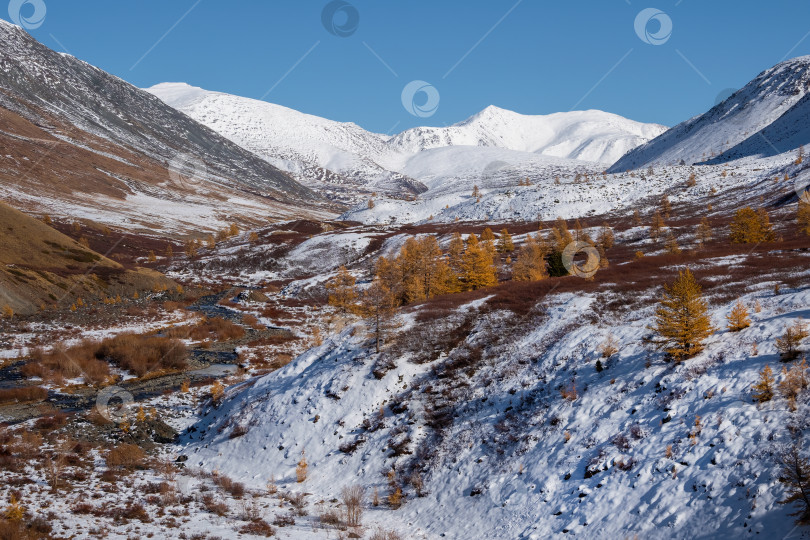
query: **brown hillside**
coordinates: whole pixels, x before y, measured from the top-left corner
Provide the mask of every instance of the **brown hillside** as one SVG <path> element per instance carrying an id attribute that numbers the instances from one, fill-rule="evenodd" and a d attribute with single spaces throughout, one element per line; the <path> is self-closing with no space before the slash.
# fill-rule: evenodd
<path id="1" fill-rule="evenodd" d="M 93 251 L 42 222 L 10 207 L 0 202 L 0 306 L 10 306 L 16 313 L 29 314 L 43 308 L 67 309 L 80 297 L 87 303 L 109 297 L 130 296 L 137 291 L 147 291 L 176 285 L 172 281 L 156 271 L 139 268 L 131 270 Z"/>

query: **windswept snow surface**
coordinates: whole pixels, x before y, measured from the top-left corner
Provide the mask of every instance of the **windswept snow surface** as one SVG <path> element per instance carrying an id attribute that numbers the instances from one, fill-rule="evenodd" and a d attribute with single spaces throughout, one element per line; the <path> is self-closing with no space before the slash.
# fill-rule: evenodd
<path id="1" fill-rule="evenodd" d="M 387 495 L 385 473 L 415 458 L 426 468 L 424 498 L 406 488 L 406 504 L 399 510 L 370 509 L 368 523 L 384 523 L 413 538 L 545 538 L 569 535 L 587 538 L 698 538 L 783 537 L 792 530 L 790 509 L 776 502 L 784 496 L 773 454 L 789 441 L 788 423 L 804 424 L 807 404 L 792 414 L 781 399 L 759 406 L 752 403 L 750 389 L 764 365 L 779 366 L 774 340 L 799 317 L 810 317 L 810 291 L 804 289 L 773 296 L 767 284 L 759 285 L 741 299 L 750 305 L 759 300 L 763 311 L 752 314 L 753 324 L 742 332 L 728 333 L 723 323 L 732 305 L 714 306 L 713 315 L 717 331 L 702 354 L 679 365 L 668 364 L 643 344 L 653 307 L 603 325 L 588 323 L 596 298 L 589 295 L 560 294 L 547 300 L 535 324 L 523 327 L 510 346 L 468 378 L 444 438 L 434 439 L 425 412 L 438 406 L 426 387 L 442 383 L 432 373 L 433 363 L 418 365 L 399 357 L 396 367 L 378 380 L 372 373 L 376 357 L 361 329 L 353 327 L 310 350 L 279 371 L 231 390 L 223 407 L 210 410 L 200 423 L 205 432 L 182 435 L 189 465 L 217 470 L 258 488 L 273 475 L 282 488 L 315 493 L 320 498 L 338 497 L 342 487 L 358 483 Z M 598 346 L 612 333 L 620 351 L 604 363 L 604 372 L 594 370 Z M 473 342 L 505 315 L 490 312 L 477 318 L 468 340 Z M 305 484 L 296 484 L 294 468 L 304 451 L 311 471 Z M 558 389 L 576 384 L 579 397 L 574 401 L 563 400 Z M 233 439 L 228 435 L 237 425 L 249 429 L 246 435 Z M 340 451 L 339 446 L 361 440 L 352 454 Z M 394 456 L 393 448 L 404 441 L 407 453 Z M 459 312 L 479 310 L 480 303 L 460 308 Z"/>

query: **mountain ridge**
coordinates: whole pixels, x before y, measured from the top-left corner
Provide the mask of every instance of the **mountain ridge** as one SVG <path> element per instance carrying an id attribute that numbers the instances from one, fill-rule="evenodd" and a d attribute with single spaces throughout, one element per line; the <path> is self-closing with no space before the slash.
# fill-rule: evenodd
<path id="1" fill-rule="evenodd" d="M 696 116 L 681 123 L 654 139 L 630 151 L 609 168 L 607 172 L 618 172 L 652 166 L 699 163 L 714 159 L 775 122 L 797 104 L 810 89 L 810 56 L 802 56 L 781 62 L 761 72 L 741 89 L 705 113 Z M 757 153 L 757 149 L 749 148 L 748 154 Z M 782 152 L 793 150 L 795 148 L 785 148 Z"/>
<path id="2" fill-rule="evenodd" d="M 214 201 L 241 198 L 254 200 L 252 214 L 266 204 L 264 215 L 289 216 L 329 212 L 320 196 L 295 181 L 291 176 L 127 82 L 69 54 L 54 52 L 17 26 L 6 23 L 0 26 L 0 88 L 0 112 L 5 128 L 0 135 L 8 152 L 0 161 L 1 194 L 14 204 L 57 212 L 67 204 L 83 207 L 82 214 L 91 214 L 104 202 L 112 214 L 119 209 L 129 213 L 128 224 L 140 226 L 145 209 L 137 207 L 139 199 L 150 198 L 152 206 L 167 205 L 181 206 L 192 197 L 197 197 L 196 212 L 225 217 L 225 212 L 214 208 Z M 188 220 L 154 209 L 151 224 L 172 221 L 172 227 L 186 227 Z M 193 181 L 183 181 L 186 162 L 196 165 Z M 75 196 L 79 193 L 112 197 L 113 201 Z M 229 213 L 239 215 L 242 209 L 235 207 Z M 194 219 L 200 224 L 207 224 L 209 219 Z M 172 168 L 180 168 L 179 181 Z"/>
<path id="3" fill-rule="evenodd" d="M 580 111 L 548 115 L 530 116 L 491 106 L 456 124 L 444 128 L 416 127 L 391 136 L 370 132 L 353 123 L 337 122 L 267 102 L 206 90 L 183 83 L 162 83 L 146 89 L 178 109 L 307 183 L 306 171 L 319 168 L 336 173 L 333 182 L 344 181 L 363 194 L 378 192 L 397 198 L 406 198 L 425 190 L 404 185 L 410 180 L 421 183 L 425 179 L 409 176 L 408 162 L 423 151 L 448 146 L 494 147 L 555 157 L 611 163 L 629 149 L 663 132 L 665 127 L 654 124 L 643 124 L 601 111 Z M 313 183 L 313 188 L 324 189 L 324 184 Z"/>

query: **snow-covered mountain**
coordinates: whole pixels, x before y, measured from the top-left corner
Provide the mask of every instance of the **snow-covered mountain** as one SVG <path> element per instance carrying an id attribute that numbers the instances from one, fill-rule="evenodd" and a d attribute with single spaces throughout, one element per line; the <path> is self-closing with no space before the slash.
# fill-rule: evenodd
<path id="1" fill-rule="evenodd" d="M 387 170 L 376 162 L 375 158 L 386 154 L 386 136 L 371 133 L 352 123 L 336 122 L 270 103 L 201 89 L 181 83 L 162 83 L 146 90 L 172 106 L 296 177 L 299 181 L 335 199 L 345 202 L 353 202 L 373 192 L 382 192 L 393 197 L 409 197 L 425 191 L 425 187 L 418 182 L 395 171 Z"/>
<path id="2" fill-rule="evenodd" d="M 134 86 L 68 54 L 57 53 L 40 43 L 19 27 L 0 20 L 0 144 L 4 148 L 0 160 L 0 196 L 30 209 L 150 228 L 173 222 L 173 227 L 216 225 L 217 221 L 248 214 L 258 219 L 324 215 L 323 200 L 284 172 Z"/>
<path id="3" fill-rule="evenodd" d="M 424 150 L 450 146 L 475 146 L 494 147 L 555 157 L 610 164 L 631 149 L 650 140 L 664 132 L 666 128 L 660 125 L 639 123 L 614 114 L 593 110 L 530 116 L 491 106 L 465 121 L 445 128 L 421 127 L 409 129 L 390 139 L 388 147 L 401 153 L 414 154 Z"/>
<path id="4" fill-rule="evenodd" d="M 807 141 L 807 132 L 800 130 L 802 119 L 806 117 L 806 100 L 802 100 L 810 88 L 810 55 L 783 62 L 763 72 L 739 91 L 707 112 L 681 123 L 655 139 L 632 150 L 610 168 L 610 173 L 650 166 L 669 165 L 681 163 L 691 164 L 710 160 L 723 154 L 721 161 L 752 155 L 772 155 L 792 150 Z"/>
<path id="5" fill-rule="evenodd" d="M 497 148 L 546 156 L 610 164 L 631 149 L 662 133 L 666 128 L 660 125 L 639 123 L 602 111 L 581 111 L 540 116 L 528 116 L 491 106 L 463 122 L 444 128 L 420 127 L 407 130 L 394 136 L 371 133 L 352 123 L 341 123 L 310 115 L 270 103 L 197 88 L 181 83 L 163 83 L 147 89 L 167 103 L 294 175 L 301 181 L 317 189 L 325 189 L 328 184 L 351 183 L 361 194 L 376 191 L 395 197 L 422 193 L 426 177 L 414 175 L 410 162 L 422 152 L 438 148 L 464 146 Z"/>

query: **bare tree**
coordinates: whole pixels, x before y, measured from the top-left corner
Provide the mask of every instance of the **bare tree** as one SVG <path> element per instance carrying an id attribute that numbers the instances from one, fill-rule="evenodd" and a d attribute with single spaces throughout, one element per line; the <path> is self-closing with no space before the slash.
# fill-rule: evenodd
<path id="1" fill-rule="evenodd" d="M 364 488 L 358 485 L 348 487 L 344 487 L 341 496 L 346 512 L 346 522 L 349 527 L 358 527 L 361 523 L 363 508 Z"/>
<path id="2" fill-rule="evenodd" d="M 364 291 L 361 303 L 363 315 L 370 321 L 371 331 L 375 339 L 375 349 L 378 354 L 394 314 L 394 298 L 389 289 L 376 277 L 371 285 Z"/>

